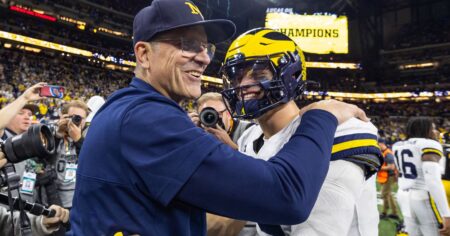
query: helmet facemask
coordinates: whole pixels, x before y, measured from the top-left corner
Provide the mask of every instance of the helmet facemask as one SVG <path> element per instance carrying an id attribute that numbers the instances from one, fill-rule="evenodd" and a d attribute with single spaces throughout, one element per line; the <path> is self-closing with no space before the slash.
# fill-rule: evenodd
<path id="1" fill-rule="evenodd" d="M 269 55 L 262 57 L 246 57 L 242 54 L 238 54 L 233 58 L 228 60 L 222 68 L 225 89 L 222 93 L 226 106 L 233 118 L 238 118 L 251 119 L 258 118 L 266 112 L 299 96 L 304 90 L 304 85 L 302 75 L 302 63 L 298 54 L 289 52 L 287 53 L 280 53 Z M 245 76 L 250 77 L 254 82 L 249 84 L 247 83 L 241 85 Z"/>

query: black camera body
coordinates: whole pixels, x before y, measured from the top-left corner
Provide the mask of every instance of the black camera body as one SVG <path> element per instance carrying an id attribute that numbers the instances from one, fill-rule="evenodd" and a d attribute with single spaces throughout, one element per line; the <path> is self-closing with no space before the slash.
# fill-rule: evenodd
<path id="1" fill-rule="evenodd" d="M 214 108 L 210 107 L 206 107 L 200 112 L 199 117 L 201 124 L 206 127 L 210 127 L 215 128 L 221 118 L 220 118 L 219 114 Z"/>
<path id="2" fill-rule="evenodd" d="M 77 126 L 80 126 L 81 123 L 83 118 L 81 116 L 77 115 L 71 115 L 73 116 L 69 116 L 69 117 L 73 123 Z"/>
<path id="3" fill-rule="evenodd" d="M 5 164 L 0 170 L 0 188 L 8 186 L 7 187 L 12 190 L 17 189 L 18 189 L 20 185 L 20 177 L 15 171 L 14 165 L 10 163 Z"/>
<path id="4" fill-rule="evenodd" d="M 18 188 L 20 177 L 15 172 L 14 165 L 11 163 L 17 163 L 26 160 L 30 158 L 37 157 L 44 160 L 52 158 L 56 150 L 54 137 L 50 129 L 46 126 L 41 124 L 30 126 L 26 132 L 7 139 L 0 142 L 0 149 L 4 154 L 9 163 L 0 169 L 0 187 L 6 186 L 8 185 L 10 189 Z"/>
<path id="5" fill-rule="evenodd" d="M 41 124 L 33 125 L 24 133 L 6 139 L 2 145 L 0 145 L 1 150 L 4 154 L 9 163 L 17 163 L 31 158 L 36 157 L 43 159 L 50 158 L 54 154 L 56 149 L 54 137 L 50 129 L 46 126 Z"/>

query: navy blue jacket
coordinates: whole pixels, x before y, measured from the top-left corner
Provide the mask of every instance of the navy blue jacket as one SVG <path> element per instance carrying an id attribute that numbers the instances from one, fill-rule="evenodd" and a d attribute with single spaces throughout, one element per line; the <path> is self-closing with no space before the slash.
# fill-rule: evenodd
<path id="1" fill-rule="evenodd" d="M 93 119 L 79 158 L 76 183 L 76 188 L 71 216 L 72 231 L 74 235 L 113 235 L 117 232 L 121 232 L 125 235 L 131 234 L 150 235 L 188 235 L 197 236 L 206 234 L 205 211 L 238 219 L 249 220 L 267 224 L 296 224 L 306 220 L 315 202 L 328 169 L 337 119 L 329 113 L 321 110 L 312 110 L 303 115 L 301 124 L 291 139 L 278 154 L 268 161 L 258 160 L 240 153 L 232 149 L 201 129 L 195 126 L 181 107 L 173 101 L 163 96 L 147 83 L 135 77 L 129 86 L 114 93 Z"/>

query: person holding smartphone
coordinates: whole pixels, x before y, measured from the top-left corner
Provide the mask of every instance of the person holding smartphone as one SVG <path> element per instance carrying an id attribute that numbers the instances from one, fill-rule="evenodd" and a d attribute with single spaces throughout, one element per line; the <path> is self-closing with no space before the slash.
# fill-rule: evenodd
<path id="1" fill-rule="evenodd" d="M 15 100 L 2 109 L 0 111 L 0 136 L 2 140 L 19 135 L 27 131 L 31 125 L 31 117 L 39 111 L 38 106 L 29 102 L 41 100 L 46 97 L 41 96 L 41 89 L 47 85 L 45 82 L 40 82 L 25 90 L 24 93 Z M 57 211 L 55 217 L 48 218 L 44 217 L 36 217 L 29 214 L 33 235 L 48 235 L 58 230 L 61 222 L 67 222 L 69 213 L 68 210 L 64 209 L 58 205 L 52 205 L 51 208 Z M 13 218 L 9 217 L 10 215 L 5 208 L 0 207 L 0 235 L 12 235 L 13 230 L 17 236 L 20 226 L 18 222 L 18 214 L 14 214 Z M 18 163 L 14 165 L 17 173 L 22 178 L 25 172 L 27 172 L 35 177 L 29 180 L 35 184 L 37 173 L 36 173 L 29 169 L 27 170 L 27 165 L 34 160 L 29 159 Z M 34 194 L 37 192 L 35 187 L 24 195 L 24 191 L 20 191 L 22 199 L 34 202 L 38 198 Z M 0 151 L 0 168 L 7 163 L 3 153 Z M 11 220 L 14 220 L 16 228 L 9 227 L 11 224 Z"/>
<path id="2" fill-rule="evenodd" d="M 21 129 L 27 129 L 32 124 L 25 121 L 28 119 L 28 121 L 33 114 L 33 112 L 37 112 L 38 109 L 34 109 L 32 105 L 28 103 L 36 101 L 43 99 L 44 97 L 40 95 L 40 89 L 47 84 L 43 82 L 41 82 L 36 84 L 25 90 L 23 94 L 14 101 L 7 105 L 4 109 L 0 110 L 0 137 L 3 137 L 5 134 L 5 127 L 14 119 L 16 115 L 25 113 L 22 111 L 28 106 L 31 113 L 30 116 L 23 118 L 25 119 L 20 124 Z M 38 107 L 34 105 L 36 108 Z"/>

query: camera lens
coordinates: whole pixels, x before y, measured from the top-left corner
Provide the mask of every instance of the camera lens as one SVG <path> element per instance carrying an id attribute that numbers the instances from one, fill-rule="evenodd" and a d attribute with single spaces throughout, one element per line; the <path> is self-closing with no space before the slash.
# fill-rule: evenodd
<path id="1" fill-rule="evenodd" d="M 5 154 L 7 161 L 13 163 L 17 163 L 30 158 L 37 157 L 43 159 L 49 158 L 54 154 L 55 150 L 55 143 L 54 138 L 50 130 L 47 126 L 41 124 L 30 126 L 30 128 L 26 132 L 16 136 L 7 139 L 2 146 L 2 150 Z"/>
<path id="2" fill-rule="evenodd" d="M 199 116 L 200 120 L 200 121 L 204 126 L 209 127 L 215 127 L 219 120 L 219 115 L 217 111 L 213 108 L 209 107 L 203 109 Z"/>
<path id="3" fill-rule="evenodd" d="M 71 119 L 74 124 L 78 126 L 81 124 L 82 118 L 81 116 L 77 115 L 73 115 Z"/>

